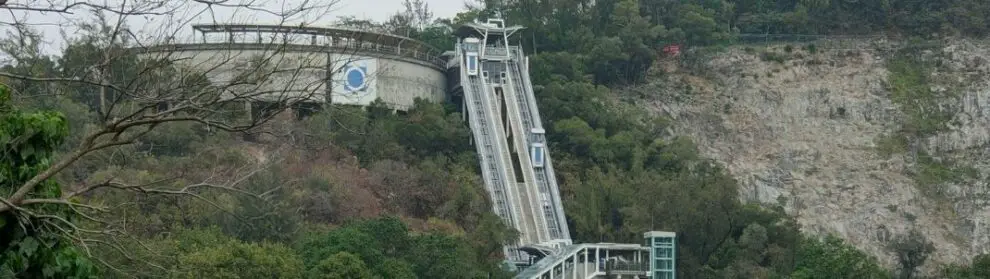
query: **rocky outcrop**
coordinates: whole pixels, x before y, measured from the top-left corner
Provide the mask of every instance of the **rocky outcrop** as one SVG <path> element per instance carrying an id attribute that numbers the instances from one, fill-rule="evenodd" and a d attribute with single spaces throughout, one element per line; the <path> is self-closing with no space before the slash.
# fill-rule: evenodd
<path id="1" fill-rule="evenodd" d="M 678 68 L 656 80 L 654 84 L 636 90 L 655 111 L 674 119 L 679 133 L 692 136 L 704 155 L 722 162 L 741 185 L 739 196 L 743 201 L 783 205 L 799 222 L 805 232 L 814 234 L 835 233 L 894 267 L 896 259 L 887 247 L 890 240 L 916 228 L 934 243 L 935 248 L 928 265 L 952 262 L 961 263 L 990 249 L 990 188 L 986 178 L 990 170 L 990 68 L 990 44 L 963 41 L 945 44 L 941 58 L 944 63 L 937 75 L 950 78 L 963 85 L 957 99 L 950 100 L 958 112 L 948 130 L 925 139 L 916 147 L 976 169 L 983 179 L 969 179 L 962 183 L 940 185 L 945 197 L 933 197 L 921 191 L 911 173 L 917 163 L 913 152 L 882 157 L 877 151 L 877 139 L 901 127 L 903 115 L 889 96 L 886 65 L 889 49 L 873 43 L 858 49 L 820 49 L 813 52 L 801 48 L 786 50 L 783 45 L 771 47 L 770 56 L 762 48 L 736 47 L 703 60 L 691 70 Z"/>

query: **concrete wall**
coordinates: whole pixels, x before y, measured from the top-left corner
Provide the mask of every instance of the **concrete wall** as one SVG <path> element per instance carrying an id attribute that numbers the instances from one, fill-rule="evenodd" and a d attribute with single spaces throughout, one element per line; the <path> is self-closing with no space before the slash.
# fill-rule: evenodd
<path id="1" fill-rule="evenodd" d="M 398 109 L 403 109 L 413 104 L 413 100 L 418 97 L 437 102 L 441 102 L 445 100 L 447 88 L 445 73 L 436 69 L 409 62 L 389 59 L 379 58 L 379 71 L 376 77 L 379 96 L 387 103 L 394 105 Z"/>
<path id="2" fill-rule="evenodd" d="M 418 63 L 383 57 L 375 57 L 368 55 L 342 54 L 319 52 L 293 51 L 276 52 L 259 49 L 227 49 L 184 50 L 144 54 L 148 58 L 167 57 L 190 69 L 204 73 L 213 83 L 224 87 L 230 96 L 262 92 L 260 100 L 274 100 L 288 98 L 305 98 L 315 102 L 325 102 L 327 69 L 331 69 L 332 103 L 339 104 L 366 105 L 379 98 L 395 109 L 404 110 L 412 106 L 416 96 L 434 102 L 444 102 L 446 91 L 446 76 L 439 69 Z M 238 76 L 251 74 L 265 76 L 261 84 L 227 86 Z M 265 70 L 255 70 L 258 58 L 268 60 L 269 67 Z"/>
<path id="3" fill-rule="evenodd" d="M 178 51 L 166 53 L 153 53 L 143 55 L 149 58 L 166 58 L 179 64 L 180 72 L 176 78 L 190 74 L 199 73 L 205 74 L 213 84 L 220 87 L 230 97 L 250 95 L 259 97 L 263 100 L 270 100 L 290 98 L 304 98 L 316 100 L 323 99 L 321 92 L 326 92 L 322 77 L 326 75 L 323 67 L 318 66 L 326 63 L 326 55 L 314 53 L 278 53 L 261 50 L 234 50 Z M 257 65 L 264 60 L 267 66 L 261 70 Z M 237 76 L 252 76 L 238 80 Z M 254 83 L 248 85 L 246 81 Z"/>

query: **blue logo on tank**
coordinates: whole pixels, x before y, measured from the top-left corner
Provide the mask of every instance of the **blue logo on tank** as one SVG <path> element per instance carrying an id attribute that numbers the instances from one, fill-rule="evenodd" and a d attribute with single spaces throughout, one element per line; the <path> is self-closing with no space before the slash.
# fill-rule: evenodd
<path id="1" fill-rule="evenodd" d="M 365 92 L 368 88 L 367 66 L 364 62 L 359 65 L 353 65 L 357 63 L 351 62 L 345 69 L 344 74 L 345 80 L 344 84 L 345 90 L 350 93 L 361 92 Z"/>

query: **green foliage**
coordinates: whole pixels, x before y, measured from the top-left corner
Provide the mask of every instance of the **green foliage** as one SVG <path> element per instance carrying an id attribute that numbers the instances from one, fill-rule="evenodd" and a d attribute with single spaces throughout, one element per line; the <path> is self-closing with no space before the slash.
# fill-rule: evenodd
<path id="1" fill-rule="evenodd" d="M 280 244 L 243 242 L 224 235 L 216 229 L 206 229 L 204 230 L 187 230 L 181 231 L 173 238 L 164 245 L 174 247 L 163 251 L 175 259 L 175 271 L 171 278 L 303 278 L 303 262 L 291 249 Z"/>
<path id="2" fill-rule="evenodd" d="M 138 69 L 138 59 L 134 55 L 128 54 L 123 45 L 115 44 L 109 48 L 100 46 L 97 41 L 100 35 L 84 34 L 82 39 L 71 41 L 66 47 L 61 57 L 57 60 L 58 70 L 63 77 L 75 77 L 82 78 L 95 74 L 92 66 L 100 64 L 107 55 L 114 58 L 102 74 L 106 77 L 107 81 L 116 84 L 129 84 L 133 86 L 143 86 L 143 84 L 131 83 L 141 72 L 132 69 Z M 92 85 L 77 85 L 66 95 L 72 100 L 85 105 L 95 112 L 100 112 L 101 93 L 100 86 Z M 124 94 L 118 93 L 111 89 L 105 89 L 106 104 L 112 104 L 114 99 L 125 98 Z"/>
<path id="3" fill-rule="evenodd" d="M 810 279 L 827 278 L 846 278 L 851 279 L 856 278 L 871 279 L 892 278 L 891 274 L 878 265 L 877 260 L 847 244 L 840 238 L 831 235 L 821 239 L 804 239 L 801 247 L 798 251 L 796 263 L 797 267 L 790 278 Z"/>
<path id="4" fill-rule="evenodd" d="M 422 99 L 417 99 L 404 117 L 390 113 L 388 109 L 382 109 L 383 103 L 375 103 L 365 111 L 361 108 L 345 106 L 335 106 L 327 111 L 308 118 L 304 124 L 306 133 L 324 137 L 335 144 L 353 151 L 364 166 L 383 159 L 392 159 L 410 162 L 423 158 L 440 155 L 450 158 L 459 158 L 463 153 L 474 151 L 465 142 L 469 141 L 470 133 L 458 113 L 448 113 L 440 104 L 434 104 Z"/>
<path id="5" fill-rule="evenodd" d="M 990 7 L 982 1 L 817 1 L 721 0 L 699 1 L 627 0 L 489 1 L 485 10 L 469 10 L 450 20 L 434 20 L 423 9 L 411 8 L 385 25 L 391 30 L 446 50 L 453 46 L 449 25 L 502 12 L 509 23 L 527 26 L 518 36 L 531 57 L 533 82 L 544 119 L 567 213 L 576 241 L 640 242 L 643 230 L 661 229 L 680 232 L 679 267 L 681 278 L 888 278 L 875 260 L 832 237 L 823 241 L 802 239 L 794 222 L 779 210 L 739 203 L 737 184 L 720 166 L 701 157 L 691 140 L 670 135 L 667 120 L 656 118 L 634 105 L 618 102 L 608 86 L 632 84 L 644 80 L 659 48 L 671 44 L 708 48 L 685 49 L 682 63 L 700 65 L 720 45 L 733 42 L 737 33 L 864 33 L 888 30 L 927 35 L 936 32 L 979 34 L 989 27 L 984 19 Z M 458 114 L 420 99 L 404 116 L 391 113 L 379 100 L 366 109 L 335 105 L 306 120 L 296 132 L 303 154 L 296 160 L 317 166 L 292 166 L 261 173 L 242 187 L 268 193 L 261 198 L 225 193 L 203 193 L 204 197 L 218 201 L 220 208 L 178 198 L 104 193 L 93 199 L 134 204 L 121 214 L 136 237 L 155 240 L 176 277 L 212 277 L 451 278 L 477 277 L 497 271 L 502 245 L 516 234 L 492 214 L 480 183 L 469 131 Z M 235 141 L 183 125 L 167 125 L 135 147 L 113 150 L 129 157 L 100 154 L 73 171 L 84 181 L 120 175 L 141 182 L 157 181 L 177 172 L 190 177 L 164 186 L 173 187 L 214 174 L 202 172 L 213 164 L 229 167 L 243 162 Z M 63 118 L 52 113 L 18 114 L 1 105 L 0 141 L 6 145 L 0 183 L 8 193 L 48 162 L 51 153 L 65 135 Z M 939 97 L 928 86 L 928 67 L 906 55 L 891 60 L 891 92 L 909 119 L 906 132 L 878 142 L 892 152 L 908 149 L 912 138 L 941 131 L 949 119 L 933 107 Z M 37 245 L 54 249 L 29 249 L 31 241 L 50 243 L 44 236 L 12 235 L 6 229 L 1 236 L 25 240 L 5 250 L 35 268 L 51 262 L 72 262 L 64 272 L 90 270 L 70 245 Z M 57 62 L 40 60 L 14 70 L 40 76 L 57 71 L 67 74 L 84 74 L 104 50 L 76 41 Z M 66 99 L 35 103 L 34 107 L 66 111 L 73 133 L 84 128 L 98 107 L 98 87 L 84 86 L 69 91 Z M 922 180 L 963 174 L 941 160 L 923 155 L 918 173 Z M 418 233 L 396 218 L 354 221 L 381 211 L 424 221 Z M 128 79 L 135 60 L 123 58 L 108 76 L 113 81 Z M 61 191 L 56 183 L 46 181 L 32 197 L 55 196 Z M 763 53 L 763 60 L 785 62 L 784 54 Z M 345 224 L 335 229 L 312 229 L 323 223 Z M 58 251 L 35 257 L 20 251 Z M 18 89 L 42 89 L 38 84 L 24 83 Z M 44 135 L 39 140 L 23 140 L 19 135 Z M 340 163 L 356 156 L 357 167 Z M 806 51 L 816 53 L 815 44 L 809 44 Z M 10 217 L 4 229 L 15 228 Z M 292 251 L 280 243 L 293 243 Z"/>
<path id="6" fill-rule="evenodd" d="M 932 91 L 930 77 L 934 66 L 930 63 L 921 60 L 915 52 L 919 49 L 912 48 L 903 51 L 889 61 L 887 66 L 889 73 L 888 80 L 891 93 L 891 99 L 907 117 L 902 131 L 911 137 L 924 137 L 946 129 L 955 112 L 946 108 L 941 104 L 948 98 L 952 98 L 954 92 L 940 93 Z"/>
<path id="7" fill-rule="evenodd" d="M 409 278 L 418 276 L 418 278 L 475 278 L 486 274 L 493 268 L 493 264 L 480 262 L 478 258 L 472 255 L 472 249 L 463 239 L 454 236 L 431 233 L 412 235 L 406 226 L 396 218 L 385 218 L 355 222 L 329 232 L 310 234 L 296 246 L 308 266 L 314 266 L 321 271 L 327 264 L 326 259 L 346 257 L 346 261 L 333 263 L 346 266 L 349 274 L 364 274 L 362 270 L 364 265 L 371 269 L 373 274 L 385 278 Z"/>
<path id="8" fill-rule="evenodd" d="M 485 1 L 488 8 L 502 11 L 508 22 L 528 26 L 521 36 L 525 49 L 539 51 L 531 57 L 531 78 L 547 131 L 567 218 L 576 242 L 640 242 L 643 230 L 670 230 L 689 237 L 679 238 L 678 268 L 681 278 L 785 278 L 796 273 L 797 252 L 806 248 L 794 221 L 777 208 L 769 209 L 739 203 L 737 182 L 715 163 L 701 157 L 691 140 L 670 134 L 668 120 L 654 117 L 636 105 L 620 102 L 607 87 L 637 82 L 644 78 L 651 62 L 640 68 L 630 61 L 644 61 L 663 46 L 672 43 L 710 47 L 685 51 L 681 59 L 688 68 L 704 64 L 708 54 L 718 50 L 717 45 L 733 41 L 740 10 L 751 10 L 754 3 L 743 1 L 596 1 L 594 5 L 582 0 L 562 1 Z M 804 274 L 817 270 L 831 274 L 872 274 L 855 266 L 845 267 L 818 266 L 815 261 L 804 261 L 801 266 Z M 783 16 L 790 24 L 809 22 L 813 9 L 803 7 L 800 12 Z M 788 59 L 786 54 L 766 52 L 765 60 L 784 62 Z M 859 262 L 882 273 L 875 260 L 864 257 Z M 843 245 L 851 253 L 863 253 Z"/>
<path id="9" fill-rule="evenodd" d="M 95 278 L 97 270 L 93 263 L 74 246 L 67 234 L 76 232 L 64 232 L 59 228 L 68 226 L 58 220 L 73 219 L 67 207 L 48 204 L 37 206 L 29 206 L 4 212 L 0 216 L 0 261 L 0 275 L 22 278 Z M 61 113 L 47 111 L 31 113 L 20 112 L 10 104 L 11 94 L 6 86 L 0 84 L 0 191 L 4 197 L 9 197 L 25 183 L 49 167 L 54 151 L 65 138 L 68 130 L 66 119 Z M 51 178 L 35 186 L 28 194 L 28 198 L 58 198 L 62 195 L 60 185 Z"/>
<path id="10" fill-rule="evenodd" d="M 450 23 L 444 22 L 436 22 L 434 25 L 423 28 L 421 30 L 417 30 L 408 35 L 410 38 L 414 38 L 440 50 L 443 51 L 453 50 L 456 42 L 455 38 L 451 32 Z"/>
<path id="11" fill-rule="evenodd" d="M 916 167 L 912 176 L 919 187 L 929 195 L 933 197 L 939 197 L 945 195 L 938 186 L 944 183 L 960 183 L 970 179 L 975 179 L 979 178 L 979 173 L 975 168 L 957 163 L 949 159 L 943 158 L 936 158 L 924 151 L 919 151 L 916 158 Z"/>
<path id="12" fill-rule="evenodd" d="M 4 249 L 0 257 L 0 277 L 7 278 L 97 278 L 98 270 L 87 256 L 82 253 L 79 249 L 64 239 L 49 233 L 32 233 L 36 236 L 30 236 L 16 231 L 14 236 L 7 235 L 13 231 L 5 226 L 3 232 Z M 11 221 L 5 221 L 8 225 Z"/>
<path id="13" fill-rule="evenodd" d="M 989 2 L 978 0 L 927 1 L 838 1 L 816 0 L 716 0 L 694 1 L 640 0 L 614 0 L 602 1 L 582 0 L 542 1 L 515 0 L 511 1 L 483 0 L 485 9 L 463 12 L 453 23 L 475 18 L 484 19 L 498 11 L 509 22 L 527 27 L 518 36 L 529 53 L 541 53 L 565 52 L 580 57 L 598 84 L 621 84 L 639 81 L 648 70 L 656 52 L 663 46 L 674 43 L 694 47 L 734 43 L 738 33 L 757 34 L 826 34 L 833 35 L 891 33 L 925 37 L 955 35 L 959 34 L 981 36 L 990 30 L 990 21 L 984 20 L 990 13 Z M 815 53 L 818 49 L 812 44 L 807 47 L 810 53 Z"/>
<path id="14" fill-rule="evenodd" d="M 373 279 L 371 271 L 369 271 L 365 264 L 359 257 L 347 252 L 339 252 L 321 261 L 315 266 L 309 270 L 307 278 L 342 279 Z"/>
<path id="15" fill-rule="evenodd" d="M 290 150 L 278 167 L 257 172 L 237 185 L 238 191 L 213 191 L 206 189 L 197 193 L 203 200 L 115 191 L 101 192 L 90 199 L 93 203 L 121 204 L 114 220 L 127 224 L 127 231 L 138 239 L 123 244 L 140 259 L 163 264 L 165 271 L 179 277 L 213 276 L 228 278 L 246 277 L 237 271 L 244 261 L 266 261 L 273 264 L 259 266 L 250 272 L 288 277 L 308 276 L 339 264 L 353 258 L 339 253 L 346 252 L 358 258 L 375 278 L 432 278 L 434 273 L 447 277 L 459 277 L 465 273 L 476 275 L 501 274 L 497 268 L 503 243 L 515 235 L 492 214 L 476 172 L 473 150 L 468 144 L 470 135 L 459 115 L 441 106 L 419 100 L 414 108 L 402 114 L 395 114 L 378 103 L 366 109 L 335 106 L 304 121 L 297 126 L 299 150 Z M 237 149 L 244 147 L 234 137 L 194 130 L 190 127 L 176 125 L 163 130 L 167 135 L 114 151 L 129 156 L 101 157 L 106 163 L 93 162 L 91 172 L 86 174 L 87 183 L 96 183 L 112 177 L 137 183 L 168 182 L 154 184 L 165 189 L 177 189 L 204 179 L 242 178 L 236 170 L 253 160 Z M 112 248 L 98 253 L 123 271 L 122 276 L 133 274 L 152 276 L 157 270 L 152 265 L 118 256 Z M 418 235 L 397 219 L 353 221 L 382 211 L 426 221 L 416 228 L 427 233 Z M 284 252 L 280 245 L 301 243 L 321 239 L 327 243 L 304 246 L 319 249 Z M 348 224 L 333 230 L 313 229 L 329 222 Z M 150 253 L 137 240 L 154 243 L 151 248 L 163 253 Z M 304 235 L 318 235 L 322 238 L 300 238 Z M 349 162 L 356 153 L 360 162 Z M 263 254 L 271 254 L 273 258 L 258 258 Z M 352 272 L 338 275 L 350 278 Z M 262 194 L 248 195 L 239 191 Z"/>
<path id="16" fill-rule="evenodd" d="M 160 125 L 150 132 L 142 140 L 138 147 L 138 150 L 148 152 L 149 154 L 161 156 L 181 156 L 189 154 L 194 150 L 194 146 L 203 142 L 206 135 L 205 131 L 198 123 L 188 122 L 172 122 Z"/>
<path id="17" fill-rule="evenodd" d="M 941 278 L 967 279 L 971 279 L 990 278 L 990 255 L 986 254 L 981 254 L 972 259 L 971 264 L 967 266 L 951 265 L 944 268 L 941 272 Z"/>
<path id="18" fill-rule="evenodd" d="M 276 169 L 263 171 L 248 179 L 243 190 L 252 193 L 264 193 L 263 195 L 257 196 L 240 193 L 222 193 L 219 200 L 229 201 L 230 212 L 220 212 L 211 216 L 203 216 L 201 225 L 206 226 L 214 224 L 221 228 L 223 232 L 244 241 L 265 241 L 286 242 L 295 238 L 300 221 L 288 196 L 290 190 L 285 183 L 289 178 Z"/>

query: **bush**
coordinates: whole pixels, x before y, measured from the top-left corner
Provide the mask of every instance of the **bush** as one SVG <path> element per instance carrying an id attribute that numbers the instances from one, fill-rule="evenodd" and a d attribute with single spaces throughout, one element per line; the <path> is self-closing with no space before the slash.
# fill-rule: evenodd
<path id="1" fill-rule="evenodd" d="M 172 278 L 303 278 L 303 261 L 290 249 L 280 244 L 262 243 L 247 243 L 225 236 L 216 229 L 207 229 L 203 230 L 189 230 L 179 233 L 178 237 L 172 240 L 177 249 L 173 250 L 176 260 L 176 272 Z"/>

